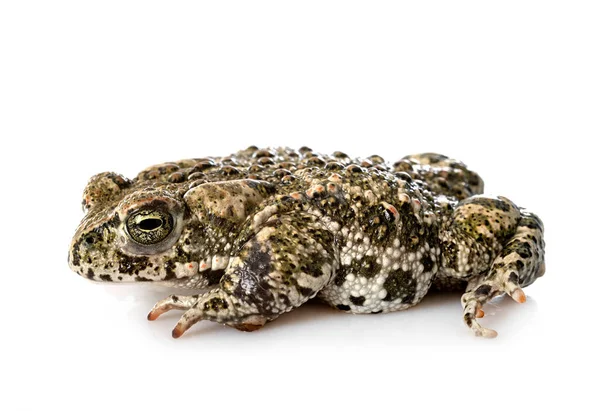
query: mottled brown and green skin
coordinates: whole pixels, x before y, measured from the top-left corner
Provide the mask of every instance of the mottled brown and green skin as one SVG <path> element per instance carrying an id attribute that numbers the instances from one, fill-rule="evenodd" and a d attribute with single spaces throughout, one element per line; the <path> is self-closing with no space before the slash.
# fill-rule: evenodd
<path id="1" fill-rule="evenodd" d="M 305 147 L 297 151 L 288 148 L 262 149 L 250 147 L 231 156 L 192 159 L 150 167 L 131 180 L 111 172 L 93 176 L 85 190 L 83 204 L 87 212 L 72 241 L 68 262 L 73 270 L 90 280 L 119 282 L 152 281 L 169 286 L 199 289 L 195 296 L 170 296 L 156 305 L 149 315 L 150 320 L 171 309 L 187 310 L 173 332 L 176 338 L 198 320 L 207 319 L 250 331 L 315 297 L 341 310 L 356 313 L 379 313 L 405 309 L 419 302 L 432 286 L 440 289 L 467 288 L 462 299 L 465 323 L 479 335 L 494 336 L 494 332 L 480 326 L 475 318 L 481 315 L 481 304 L 504 291 L 520 301 L 524 299 L 521 289 L 543 274 L 544 258 L 543 226 L 539 218 L 502 197 L 483 197 L 483 180 L 462 163 L 437 154 L 430 153 L 408 156 L 391 165 L 376 155 L 363 159 L 353 159 L 340 152 L 322 156 Z M 162 228 L 144 227 L 143 232 L 153 243 L 141 243 L 132 234 L 140 211 L 161 216 Z"/>

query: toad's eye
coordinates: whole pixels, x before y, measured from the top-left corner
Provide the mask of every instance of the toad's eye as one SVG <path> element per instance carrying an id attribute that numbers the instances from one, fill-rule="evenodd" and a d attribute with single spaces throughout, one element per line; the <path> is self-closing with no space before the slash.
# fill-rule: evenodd
<path id="1" fill-rule="evenodd" d="M 126 225 L 128 235 L 137 243 L 145 245 L 157 244 L 163 240 L 170 234 L 173 229 L 173 225 L 174 219 L 170 213 L 160 210 L 150 210 L 146 209 L 137 211 L 127 218 Z"/>

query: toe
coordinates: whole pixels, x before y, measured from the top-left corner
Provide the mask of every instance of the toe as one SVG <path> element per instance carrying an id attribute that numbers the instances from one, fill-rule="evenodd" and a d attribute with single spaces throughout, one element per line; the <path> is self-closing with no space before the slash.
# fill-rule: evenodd
<path id="1" fill-rule="evenodd" d="M 196 307 L 188 310 L 180 319 L 173 330 L 172 333 L 173 338 L 178 338 L 182 336 L 185 332 L 195 324 L 203 319 L 203 314 L 201 310 Z"/>
<path id="2" fill-rule="evenodd" d="M 149 313 L 147 317 L 149 321 L 153 321 L 163 314 L 174 309 L 179 310 L 186 310 L 190 308 L 197 300 L 197 296 L 182 296 L 172 295 L 156 303 L 152 309 Z"/>
<path id="3" fill-rule="evenodd" d="M 496 338 L 498 334 L 495 330 L 487 328 L 483 328 L 482 326 L 482 332 L 481 336 L 485 338 Z"/>
<path id="4" fill-rule="evenodd" d="M 160 315 L 161 313 L 158 312 L 153 309 L 148 313 L 147 318 L 149 321 L 153 321 L 157 319 Z"/>
<path id="5" fill-rule="evenodd" d="M 172 337 L 176 339 L 182 336 L 185 331 L 185 329 L 181 326 L 178 324 L 172 331 Z"/>
<path id="6" fill-rule="evenodd" d="M 520 288 L 518 288 L 511 293 L 510 294 L 511 296 L 516 302 L 521 303 L 525 303 L 526 301 L 526 296 L 522 289 Z"/>

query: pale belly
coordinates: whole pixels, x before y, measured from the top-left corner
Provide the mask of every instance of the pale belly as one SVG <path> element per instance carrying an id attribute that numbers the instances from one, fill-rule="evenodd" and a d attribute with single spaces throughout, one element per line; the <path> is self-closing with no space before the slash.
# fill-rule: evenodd
<path id="1" fill-rule="evenodd" d="M 397 311 L 408 308 L 418 303 L 427 292 L 438 269 L 439 248 L 433 248 L 426 244 L 416 249 L 409 251 L 403 246 L 396 242 L 388 247 L 369 248 L 366 252 L 361 253 L 353 252 L 352 248 L 343 250 L 341 258 L 341 266 L 337 271 L 333 280 L 317 295 L 321 300 L 341 310 L 356 313 L 373 313 Z"/>

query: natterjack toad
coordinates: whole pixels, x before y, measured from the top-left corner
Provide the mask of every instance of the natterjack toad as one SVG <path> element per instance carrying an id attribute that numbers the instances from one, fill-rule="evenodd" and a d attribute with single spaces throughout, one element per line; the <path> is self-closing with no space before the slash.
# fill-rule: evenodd
<path id="1" fill-rule="evenodd" d="M 250 147 L 231 156 L 184 160 L 150 167 L 131 180 L 109 171 L 92 177 L 84 192 L 83 205 L 87 212 L 72 241 L 69 256 L 70 267 L 80 275 L 94 281 L 122 282 L 151 281 L 167 286 L 198 289 L 194 296 L 172 295 L 157 303 L 147 317 L 151 320 L 172 309 L 185 311 L 172 333 L 176 339 L 200 319 L 214 321 L 250 332 L 315 297 L 343 311 L 354 313 L 382 313 L 406 309 L 418 303 L 430 288 L 466 290 L 462 297 L 464 322 L 478 335 L 492 337 L 497 333 L 480 325 L 476 319 L 483 316 L 482 305 L 495 296 L 506 293 L 519 303 L 526 301 L 522 289 L 544 274 L 543 224 L 538 217 L 503 197 L 483 197 L 483 180 L 462 163 L 434 153 L 408 156 L 390 166 L 379 155 L 355 160 L 340 152 L 322 156 L 305 147 L 297 151 L 288 148 L 262 149 Z"/>

